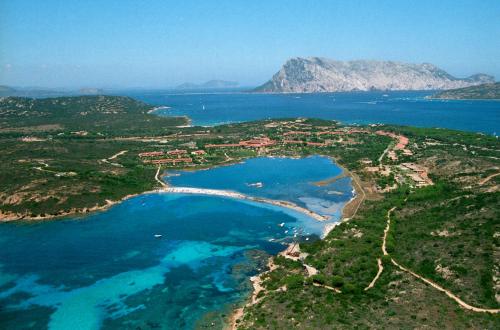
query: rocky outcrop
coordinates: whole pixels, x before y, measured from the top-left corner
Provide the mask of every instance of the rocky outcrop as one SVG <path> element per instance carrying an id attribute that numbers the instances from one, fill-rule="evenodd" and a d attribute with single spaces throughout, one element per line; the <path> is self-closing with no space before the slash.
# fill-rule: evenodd
<path id="1" fill-rule="evenodd" d="M 287 61 L 280 70 L 267 82 L 253 91 L 257 92 L 280 93 L 304 93 L 327 92 L 362 91 L 377 90 L 441 90 L 465 87 L 494 82 L 494 77 L 483 74 L 477 74 L 463 79 L 454 77 L 443 70 L 431 64 L 411 64 L 387 61 L 368 61 L 362 60 L 342 62 L 324 58 L 314 57 L 310 58 L 294 58 Z"/>

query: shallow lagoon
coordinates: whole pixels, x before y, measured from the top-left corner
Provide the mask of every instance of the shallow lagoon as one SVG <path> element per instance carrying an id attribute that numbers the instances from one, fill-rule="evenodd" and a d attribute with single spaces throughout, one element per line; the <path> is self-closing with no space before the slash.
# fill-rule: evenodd
<path id="1" fill-rule="evenodd" d="M 315 183 L 323 180 L 337 177 L 342 173 L 342 169 L 335 164 L 329 157 L 312 156 L 299 159 L 291 158 L 270 158 L 264 157 L 249 159 L 241 163 L 229 166 L 222 166 L 206 170 L 169 172 L 166 178 L 167 183 L 176 186 L 216 189 L 235 191 L 247 195 L 272 199 L 289 201 L 313 211 L 319 214 L 331 217 L 331 222 L 335 222 L 340 219 L 343 206 L 354 196 L 350 177 L 343 177 L 328 184 L 319 186 Z M 325 223 L 308 223 L 303 225 L 305 230 L 320 235 Z"/>
<path id="2" fill-rule="evenodd" d="M 5 329 L 99 329 L 148 328 L 191 329 L 207 314 L 224 310 L 228 305 L 241 302 L 249 292 L 248 278 L 259 271 L 269 254 L 275 254 L 284 249 L 284 244 L 292 240 L 292 229 L 304 226 L 312 233 L 321 230 L 323 225 L 303 215 L 278 207 L 217 197 L 173 194 L 146 194 L 125 201 L 106 211 L 85 217 L 53 221 L 4 223 L 0 225 L 0 328 Z M 239 177 L 241 182 L 233 181 L 227 187 L 238 187 L 246 193 L 284 199 L 285 195 L 300 202 L 299 190 L 288 189 L 295 179 L 299 187 L 308 188 L 307 182 L 330 177 L 341 171 L 329 159 L 320 157 L 311 157 L 301 160 L 260 158 L 241 164 L 193 173 L 204 173 L 205 179 L 189 177 L 199 181 L 200 185 L 209 184 L 214 172 L 219 180 L 230 176 L 227 170 L 262 174 L 257 176 Z M 269 176 L 271 172 L 261 171 L 269 167 L 293 169 L 294 176 Z M 260 191 L 239 183 L 255 178 L 265 183 Z M 343 201 L 349 199 L 350 188 L 348 183 L 343 183 L 347 189 Z M 315 186 L 310 184 L 311 194 L 315 195 Z M 312 165 L 317 165 L 313 171 L 308 171 Z M 189 176 L 180 175 L 177 180 Z"/>

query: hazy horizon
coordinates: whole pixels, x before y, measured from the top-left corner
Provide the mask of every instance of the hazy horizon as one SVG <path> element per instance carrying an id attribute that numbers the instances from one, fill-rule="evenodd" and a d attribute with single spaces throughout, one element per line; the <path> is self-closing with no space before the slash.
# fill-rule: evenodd
<path id="1" fill-rule="evenodd" d="M 278 1 L 262 4 L 239 1 L 197 2 L 150 1 L 146 3 L 131 1 L 82 2 L 49 0 L 44 2 L 21 0 L 0 3 L 0 84 L 21 87 L 33 86 L 45 88 L 170 88 L 185 82 L 200 83 L 213 79 L 236 81 L 242 86 L 254 86 L 265 83 L 288 58 L 316 56 L 342 60 L 388 60 L 412 63 L 431 63 L 458 77 L 465 77 L 478 72 L 500 77 L 500 50 L 498 46 L 500 1 L 452 1 L 430 2 L 353 1 L 337 3 L 326 1 L 310 3 Z"/>

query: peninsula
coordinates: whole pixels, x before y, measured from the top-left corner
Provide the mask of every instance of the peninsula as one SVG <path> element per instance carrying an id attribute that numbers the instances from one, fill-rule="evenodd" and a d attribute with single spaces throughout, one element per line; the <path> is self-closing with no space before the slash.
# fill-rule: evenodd
<path id="1" fill-rule="evenodd" d="M 474 86 L 456 89 L 447 90 L 436 94 L 429 98 L 440 99 L 465 100 L 500 100 L 500 81 L 495 83 L 490 83 Z"/>

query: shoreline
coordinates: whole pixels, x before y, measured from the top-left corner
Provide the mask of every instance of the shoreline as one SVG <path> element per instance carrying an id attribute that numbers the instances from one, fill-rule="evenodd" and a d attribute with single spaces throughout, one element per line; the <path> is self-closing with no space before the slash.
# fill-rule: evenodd
<path id="1" fill-rule="evenodd" d="M 59 212 L 56 214 L 52 214 L 44 216 L 39 215 L 35 216 L 30 216 L 26 213 L 4 212 L 0 209 L 0 223 L 5 222 L 9 222 L 25 220 L 29 221 L 50 220 L 61 218 L 74 215 L 75 216 L 82 216 L 89 215 L 93 213 L 107 210 L 109 208 L 126 200 L 143 194 L 154 193 L 154 190 L 140 193 L 136 193 L 127 195 L 123 197 L 118 200 L 111 200 L 107 199 L 105 200 L 106 204 L 104 205 L 96 205 L 92 207 L 74 208 L 67 212 Z"/>
<path id="2" fill-rule="evenodd" d="M 155 107 L 147 111 L 148 114 L 154 114 L 156 111 L 164 109 L 171 109 L 171 107 L 167 106 L 159 106 Z"/>
<path id="3" fill-rule="evenodd" d="M 183 194 L 206 195 L 216 196 L 251 201 L 259 203 L 268 204 L 285 208 L 291 209 L 300 213 L 306 214 L 308 216 L 318 221 L 325 221 L 329 220 L 329 217 L 321 215 L 303 207 L 297 205 L 291 202 L 279 200 L 275 200 L 259 197 L 249 196 L 241 193 L 230 191 L 224 190 L 210 189 L 186 187 L 167 187 L 159 190 L 160 193 L 178 193 Z"/>
<path id="4" fill-rule="evenodd" d="M 425 98 L 428 100 L 445 101 L 493 101 L 497 102 L 500 101 L 500 99 L 496 98 L 490 99 L 472 98 L 442 98 L 430 97 Z"/>
<path id="5" fill-rule="evenodd" d="M 335 158 L 328 156 L 332 161 L 334 163 L 342 169 L 342 173 L 331 179 L 337 179 L 338 176 L 345 177 L 350 177 L 353 182 L 353 188 L 354 196 L 343 206 L 341 219 L 337 222 L 325 226 L 322 239 L 328 235 L 335 227 L 342 223 L 349 221 L 356 213 L 362 203 L 364 202 L 366 195 L 358 179 L 355 174 L 348 170 L 343 166 L 339 164 Z M 224 329 L 233 330 L 237 330 L 237 321 L 244 316 L 244 308 L 247 306 L 251 306 L 258 302 L 255 298 L 258 293 L 262 291 L 261 282 L 261 276 L 273 270 L 275 267 L 271 260 L 276 256 L 270 256 L 268 264 L 268 270 L 260 273 L 250 278 L 253 288 L 252 292 L 242 305 L 241 307 L 235 308 L 231 314 L 227 317 L 228 323 Z M 292 244 L 289 244 L 286 249 L 279 253 L 278 255 L 289 249 Z"/>
<path id="6" fill-rule="evenodd" d="M 54 215 L 30 217 L 25 215 L 13 213 L 3 213 L 0 209 L 0 222 L 6 222 L 22 220 L 34 221 L 39 220 L 45 220 L 65 217 L 73 215 L 84 216 L 94 212 L 104 211 L 117 204 L 134 197 L 142 195 L 154 194 L 171 193 L 215 196 L 249 201 L 257 203 L 267 204 L 289 209 L 305 215 L 317 221 L 323 222 L 331 219 L 330 217 L 321 215 L 305 208 L 288 201 L 276 200 L 246 195 L 238 192 L 223 190 L 188 187 L 177 187 L 169 186 L 167 182 L 161 180 L 163 177 L 168 176 L 168 172 L 160 173 L 161 167 L 159 165 L 154 178 L 161 186 L 160 188 L 133 194 L 127 195 L 116 201 L 107 200 L 105 205 L 88 208 L 73 209 L 69 211 Z M 337 166 L 343 171 L 340 174 L 332 178 L 317 182 L 311 184 L 333 183 L 339 179 L 346 177 L 351 177 L 354 195 L 342 208 L 342 215 L 338 222 L 325 225 L 321 239 L 325 237 L 338 225 L 351 219 L 356 213 L 366 196 L 361 186 L 357 177 L 343 166 L 339 164 L 335 158 L 330 156 L 318 155 L 320 156 L 327 157 Z M 250 280 L 252 284 L 252 292 L 245 300 L 240 307 L 235 308 L 227 318 L 227 323 L 224 329 L 237 329 L 237 320 L 244 316 L 244 307 L 253 305 L 258 302 L 257 296 L 263 289 L 260 284 L 262 275 L 274 270 L 275 266 L 272 261 L 275 256 L 270 256 L 268 263 L 268 270 L 251 277 Z M 238 161 L 225 164 L 220 164 L 217 166 L 224 166 L 233 165 L 239 163 L 244 163 L 247 157 Z M 285 156 L 271 156 L 271 158 L 304 158 L 299 156 L 295 157 Z M 208 167 L 196 170 L 207 170 L 213 167 Z M 290 248 L 289 244 L 280 254 Z"/>
<path id="7" fill-rule="evenodd" d="M 158 193 L 167 188 L 173 188 L 159 178 L 168 177 L 168 172 L 160 173 L 160 167 L 156 172 L 154 179 L 160 184 L 160 188 L 145 191 L 126 195 L 118 200 L 113 200 L 105 199 L 106 204 L 102 205 L 96 205 L 88 207 L 72 208 L 67 212 L 60 210 L 56 214 L 30 216 L 28 213 L 5 211 L 0 210 L 0 223 L 25 220 L 30 221 L 49 220 L 62 218 L 70 216 L 84 216 L 96 212 L 104 211 L 116 204 L 120 203 L 130 198 L 145 194 Z M 233 193 L 240 196 L 232 196 L 233 192 L 228 191 L 229 195 L 225 196 L 219 192 L 215 194 L 216 196 L 233 198 L 267 204 L 290 209 L 309 216 L 318 221 L 326 221 L 331 218 L 321 215 L 288 201 L 273 200 L 259 197 L 249 196 L 239 193 Z M 220 164 L 213 167 L 209 167 L 197 169 L 186 169 L 177 171 L 189 171 L 208 170 L 215 167 L 228 166 L 236 164 L 243 163 L 251 157 L 241 159 L 237 161 Z M 352 178 L 352 174 L 342 166 L 337 163 L 335 159 L 330 156 L 318 155 L 329 158 L 338 166 L 342 169 L 343 173 Z M 313 156 L 313 155 L 303 157 L 285 156 L 271 156 L 268 158 L 305 158 Z M 354 198 L 344 205 L 342 218 L 337 222 L 339 223 L 343 220 L 345 207 L 352 202 Z M 201 195 L 210 195 L 206 192 Z M 173 187 L 176 188 L 183 188 L 181 187 Z M 326 235 L 328 231 L 323 234 Z"/>
<path id="8" fill-rule="evenodd" d="M 165 190 L 170 188 L 164 182 L 163 187 L 138 193 L 126 195 L 118 200 L 112 200 L 106 199 L 106 205 L 96 205 L 92 207 L 74 208 L 67 212 L 59 212 L 56 214 L 31 216 L 26 213 L 6 212 L 0 211 L 0 223 L 5 222 L 21 221 L 23 220 L 30 221 L 53 220 L 70 216 L 75 216 L 82 217 L 97 212 L 105 211 L 111 207 L 124 201 L 137 196 L 159 193 L 173 193 L 173 191 Z M 155 178 L 159 183 L 160 181 L 157 176 L 159 174 L 159 170 L 156 174 Z M 203 194 L 207 196 L 207 193 Z"/>

